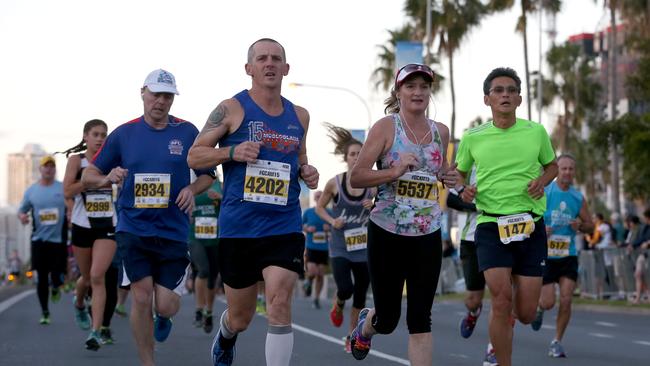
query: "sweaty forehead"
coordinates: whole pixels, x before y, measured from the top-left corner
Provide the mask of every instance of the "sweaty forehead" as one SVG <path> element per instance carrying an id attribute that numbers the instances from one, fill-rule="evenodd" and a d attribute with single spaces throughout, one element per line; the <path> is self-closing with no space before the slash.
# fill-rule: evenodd
<path id="1" fill-rule="evenodd" d="M 253 47 L 253 53 L 255 57 L 263 55 L 279 56 L 282 57 L 282 49 L 277 43 L 271 42 L 263 42 L 256 43 Z"/>
<path id="2" fill-rule="evenodd" d="M 560 168 L 575 167 L 575 163 L 572 159 L 568 158 L 562 158 L 558 160 L 557 163 Z"/>
<path id="3" fill-rule="evenodd" d="M 501 77 L 497 77 L 492 80 L 491 85 L 492 87 L 497 86 L 505 86 L 503 87 L 512 86 L 516 86 L 516 82 L 512 78 L 505 76 L 499 76 Z"/>

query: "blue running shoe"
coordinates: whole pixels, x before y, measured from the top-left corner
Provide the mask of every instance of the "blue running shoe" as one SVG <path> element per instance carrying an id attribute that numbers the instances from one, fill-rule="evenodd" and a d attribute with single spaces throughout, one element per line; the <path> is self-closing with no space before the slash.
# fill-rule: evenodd
<path id="1" fill-rule="evenodd" d="M 544 311 L 538 308 L 537 310 L 535 319 L 531 323 L 531 327 L 534 331 L 538 331 L 541 327 L 543 322 L 543 315 Z"/>
<path id="2" fill-rule="evenodd" d="M 468 338 L 472 335 L 474 328 L 475 328 L 478 317 L 473 315 L 469 312 L 467 312 L 467 315 L 461 319 L 460 326 L 459 324 L 460 329 L 460 333 L 463 338 Z"/>
<path id="3" fill-rule="evenodd" d="M 85 304 L 83 308 L 78 308 L 76 305 L 77 301 L 77 297 L 75 295 L 73 298 L 73 305 L 75 316 L 75 322 L 80 329 L 85 330 L 89 330 L 91 325 L 90 318 L 88 311 Z"/>
<path id="4" fill-rule="evenodd" d="M 170 318 L 163 317 L 156 314 L 154 318 L 154 338 L 159 342 L 164 342 L 168 337 L 171 331 L 172 326 L 172 322 Z"/>
<path id="5" fill-rule="evenodd" d="M 498 366 L 498 361 L 497 363 L 496 355 L 494 349 L 491 349 L 490 351 L 486 353 L 483 363 L 483 366 Z"/>
<path id="6" fill-rule="evenodd" d="M 236 348 L 234 343 L 236 339 L 236 335 L 232 341 L 234 346 L 228 349 L 222 347 L 220 343 L 221 333 L 222 332 L 218 331 L 213 340 L 211 351 L 212 360 L 213 366 L 229 366 L 233 363 L 235 356 L 236 352 Z"/>
<path id="7" fill-rule="evenodd" d="M 367 356 L 370 351 L 371 345 L 371 338 L 367 338 L 362 336 L 362 329 L 370 309 L 364 307 L 359 314 L 359 321 L 357 325 L 353 331 L 350 336 L 351 352 L 354 358 L 358 360 L 363 360 Z"/>

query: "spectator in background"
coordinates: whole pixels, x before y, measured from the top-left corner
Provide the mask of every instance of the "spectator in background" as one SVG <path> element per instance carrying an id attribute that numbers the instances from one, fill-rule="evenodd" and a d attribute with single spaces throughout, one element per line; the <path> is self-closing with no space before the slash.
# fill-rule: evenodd
<path id="1" fill-rule="evenodd" d="M 593 249 L 597 249 L 602 251 L 603 259 L 605 268 L 603 269 L 597 266 L 597 272 L 598 284 L 597 288 L 598 298 L 602 294 L 605 283 L 611 285 L 614 280 L 611 275 L 614 273 L 613 264 L 613 254 L 607 249 L 615 246 L 612 239 L 612 232 L 610 224 L 604 219 L 604 215 L 601 213 L 596 213 L 594 218 L 595 224 L 594 234 L 588 237 L 589 247 Z"/>
<path id="2" fill-rule="evenodd" d="M 635 275 L 635 288 L 636 290 L 635 295 L 632 301 L 633 304 L 638 304 L 643 296 L 648 296 L 648 285 L 645 280 L 644 272 L 646 271 L 648 253 L 648 249 L 650 249 L 650 209 L 646 209 L 643 214 L 644 224 L 639 230 L 636 239 L 632 243 L 632 248 L 634 251 L 636 259 L 634 277 Z"/>
<path id="3" fill-rule="evenodd" d="M 595 224 L 595 229 L 593 234 L 588 237 L 589 247 L 592 248 L 603 248 L 607 247 L 612 246 L 612 232 L 610 224 L 606 222 L 602 213 L 596 213 L 594 218 Z"/>
<path id="4" fill-rule="evenodd" d="M 625 239 L 625 228 L 621 216 L 617 213 L 613 213 L 610 218 L 612 233 L 612 239 L 616 246 L 623 246 Z"/>
<path id="5" fill-rule="evenodd" d="M 23 263 L 16 249 L 13 249 L 9 258 L 8 259 L 8 274 L 14 276 L 14 284 L 17 284 L 19 282 L 21 275 Z"/>
<path id="6" fill-rule="evenodd" d="M 625 220 L 625 238 L 624 245 L 627 246 L 628 250 L 632 250 L 633 248 L 632 244 L 636 241 L 640 232 L 640 226 L 641 226 L 639 217 L 635 215 L 628 215 Z"/>

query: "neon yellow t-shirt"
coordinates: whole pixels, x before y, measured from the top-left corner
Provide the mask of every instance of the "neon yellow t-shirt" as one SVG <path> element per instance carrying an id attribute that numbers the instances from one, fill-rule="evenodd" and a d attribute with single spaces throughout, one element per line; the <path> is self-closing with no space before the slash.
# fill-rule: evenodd
<path id="1" fill-rule="evenodd" d="M 494 127 L 493 120 L 470 130 L 465 133 L 459 145 L 456 159 L 458 171 L 469 172 L 475 163 L 477 169 L 476 182 L 477 191 L 476 205 L 479 210 L 493 214 L 505 215 L 531 211 L 541 216 L 546 208 L 546 196 L 536 201 L 527 194 L 527 184 L 542 175 L 543 167 L 555 159 L 555 154 L 548 135 L 544 127 L 538 123 L 517 118 L 516 123 L 508 129 Z M 480 214 L 477 223 L 496 222 L 496 218 Z"/>

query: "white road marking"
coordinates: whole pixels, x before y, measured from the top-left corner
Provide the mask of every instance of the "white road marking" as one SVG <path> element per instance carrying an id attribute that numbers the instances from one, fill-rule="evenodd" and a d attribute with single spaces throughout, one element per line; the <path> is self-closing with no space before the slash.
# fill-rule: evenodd
<path id="1" fill-rule="evenodd" d="M 302 332 L 322 339 L 335 344 L 344 345 L 344 341 L 338 338 L 330 336 L 320 332 L 313 330 L 309 328 L 298 325 L 299 324 L 292 323 L 292 328 Z M 408 360 L 404 359 L 381 352 L 374 350 L 370 350 L 369 354 L 374 356 L 398 363 L 404 365 L 410 365 Z"/>
<path id="2" fill-rule="evenodd" d="M 541 327 L 541 328 L 551 330 L 555 330 L 556 328 L 556 327 L 551 325 L 547 325 L 543 324 Z"/>
<path id="3" fill-rule="evenodd" d="M 587 334 L 594 337 L 603 338 L 614 338 L 613 335 L 601 333 L 589 333 Z"/>
<path id="4" fill-rule="evenodd" d="M 452 357 L 460 358 L 465 359 L 469 359 L 469 356 L 464 354 L 449 353 L 451 354 L 448 354 Z"/>
<path id="5" fill-rule="evenodd" d="M 594 324 L 606 327 L 617 327 L 618 325 L 614 323 L 599 321 L 598 321 Z"/>
<path id="6" fill-rule="evenodd" d="M 643 345 L 648 346 L 650 346 L 650 342 L 648 341 L 634 341 L 635 344 Z"/>
<path id="7" fill-rule="evenodd" d="M 13 296 L 10 298 L 0 303 L 0 313 L 4 312 L 6 310 L 13 305 L 26 297 L 36 292 L 34 289 L 30 289 L 32 290 L 25 291 Z"/>

